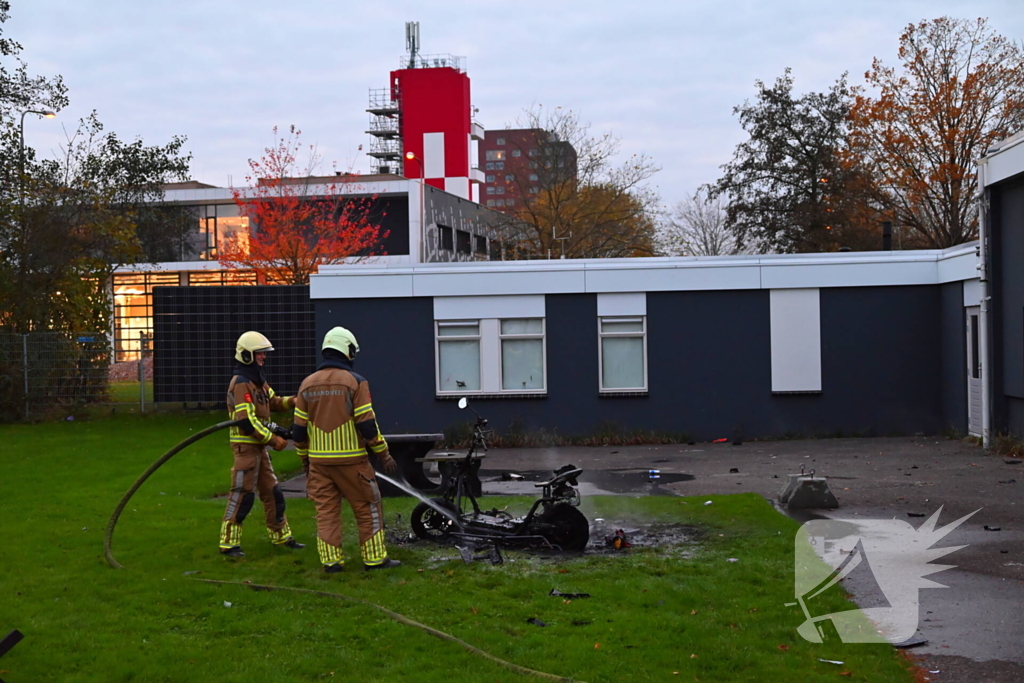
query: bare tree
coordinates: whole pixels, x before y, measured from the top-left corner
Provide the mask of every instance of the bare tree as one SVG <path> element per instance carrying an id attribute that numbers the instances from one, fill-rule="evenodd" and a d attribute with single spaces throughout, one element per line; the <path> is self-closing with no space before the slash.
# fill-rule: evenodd
<path id="1" fill-rule="evenodd" d="M 516 124 L 518 147 L 512 148 L 504 167 L 502 192 L 514 202 L 498 226 L 505 238 L 506 254 L 513 258 L 542 258 L 551 255 L 579 258 L 644 256 L 653 254 L 658 196 L 646 183 L 660 168 L 647 156 L 638 153 L 617 166 L 615 161 L 620 141 L 610 134 L 592 135 L 589 124 L 580 121 L 577 113 L 559 107 L 549 111 L 539 106 L 528 110 Z"/>
<path id="2" fill-rule="evenodd" d="M 691 256 L 711 256 L 730 255 L 740 253 L 736 238 L 727 225 L 726 209 L 721 196 L 710 196 L 707 186 L 702 186 L 692 195 L 678 202 L 672 209 L 666 221 L 659 232 L 659 240 L 662 250 L 672 255 Z"/>

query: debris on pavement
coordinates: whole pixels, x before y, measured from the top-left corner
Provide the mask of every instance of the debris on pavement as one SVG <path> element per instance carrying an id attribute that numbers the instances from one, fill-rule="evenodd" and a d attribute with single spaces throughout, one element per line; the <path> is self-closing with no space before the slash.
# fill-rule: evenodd
<path id="1" fill-rule="evenodd" d="M 707 501 L 703 504 L 706 506 L 712 505 L 713 501 L 709 501 L 711 500 Z"/>
<path id="2" fill-rule="evenodd" d="M 508 472 L 503 472 L 501 475 L 501 481 L 516 481 L 523 480 L 526 478 L 524 476 L 516 473 Z"/>
<path id="3" fill-rule="evenodd" d="M 525 621 L 530 624 L 540 627 L 546 627 L 547 625 L 546 623 L 536 618 L 531 617 Z"/>
<path id="4" fill-rule="evenodd" d="M 842 661 L 834 660 L 830 660 L 819 658 L 818 661 L 835 665 L 842 665 L 845 663 Z"/>
<path id="5" fill-rule="evenodd" d="M 735 468 L 730 468 L 730 473 L 734 473 L 738 474 L 739 473 L 739 469 L 734 467 Z"/>
<path id="6" fill-rule="evenodd" d="M 1016 465 L 1021 464 L 1022 460 L 1018 459 L 1004 459 L 1004 463 L 1007 464 L 1012 465 Z"/>
<path id="7" fill-rule="evenodd" d="M 910 517 L 925 517 L 927 513 L 917 512 L 907 512 L 907 516 Z"/>
<path id="8" fill-rule="evenodd" d="M 925 645 L 929 642 L 928 639 L 921 637 L 915 637 L 902 642 L 894 644 L 894 647 L 898 649 L 907 649 Z"/>
<path id="9" fill-rule="evenodd" d="M 993 531 L 1001 531 L 1001 527 L 997 526 L 984 525 L 984 530 Z"/>
<path id="10" fill-rule="evenodd" d="M 592 597 L 587 593 L 565 593 L 553 588 L 549 593 L 549 596 L 565 598 L 566 599 L 582 599 Z"/>

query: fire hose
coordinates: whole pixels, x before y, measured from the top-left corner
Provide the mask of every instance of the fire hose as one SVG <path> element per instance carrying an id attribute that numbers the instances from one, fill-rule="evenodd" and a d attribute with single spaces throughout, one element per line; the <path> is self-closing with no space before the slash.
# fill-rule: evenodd
<path id="1" fill-rule="evenodd" d="M 172 457 L 191 444 L 209 435 L 221 430 L 246 423 L 249 419 L 225 421 L 206 428 L 182 441 L 169 450 L 158 459 L 135 481 L 124 495 L 112 513 L 105 532 L 104 543 L 104 550 L 107 562 L 115 569 L 123 569 L 122 565 L 117 562 L 113 555 L 112 548 L 112 538 L 115 527 L 121 513 L 133 495 L 149 477 Z"/>
<path id="2" fill-rule="evenodd" d="M 351 597 L 338 593 L 284 586 L 265 585 L 242 582 L 207 579 L 194 579 L 198 581 L 212 584 L 244 586 L 257 591 L 290 591 L 339 599 L 362 604 L 379 610 L 397 622 L 418 628 L 437 638 L 458 644 L 470 652 L 490 660 L 505 668 L 520 674 L 563 683 L 584 683 L 574 679 L 531 669 L 503 660 L 456 637 L 423 624 L 398 613 L 360 598 Z"/>
<path id="3" fill-rule="evenodd" d="M 207 583 L 218 584 L 241 585 L 256 590 L 279 591 L 291 591 L 329 597 L 361 603 L 381 611 L 391 618 L 403 624 L 416 627 L 437 638 L 456 643 L 472 653 L 488 659 L 503 667 L 521 674 L 540 678 L 546 680 L 573 683 L 575 679 L 568 678 L 530 669 L 501 659 L 456 637 L 425 625 L 386 608 L 362 599 L 349 597 L 342 594 L 298 588 L 206 579 L 196 579 Z M 107 526 L 104 539 L 104 550 L 106 558 L 111 567 L 118 569 L 125 568 L 113 557 L 112 546 L 112 538 L 115 527 L 121 513 L 133 495 L 152 474 L 175 455 L 193 443 L 220 430 L 244 424 L 247 419 L 222 422 L 204 429 L 179 443 L 162 455 L 134 482 L 115 507 Z M 446 510 L 437 508 L 440 513 L 450 518 L 461 528 L 459 520 Z M 399 484 L 393 480 L 384 476 L 390 482 Z"/>

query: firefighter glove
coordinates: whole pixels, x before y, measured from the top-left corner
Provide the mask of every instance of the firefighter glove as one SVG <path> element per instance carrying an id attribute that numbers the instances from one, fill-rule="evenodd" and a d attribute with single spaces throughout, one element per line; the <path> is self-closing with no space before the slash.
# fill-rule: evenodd
<path id="1" fill-rule="evenodd" d="M 394 474 L 397 470 L 397 465 L 394 459 L 390 456 L 389 452 L 385 451 L 378 456 L 382 468 L 386 474 Z"/>
<path id="2" fill-rule="evenodd" d="M 275 434 L 269 442 L 269 444 L 273 450 L 278 451 L 284 450 L 288 444 L 287 440 Z"/>

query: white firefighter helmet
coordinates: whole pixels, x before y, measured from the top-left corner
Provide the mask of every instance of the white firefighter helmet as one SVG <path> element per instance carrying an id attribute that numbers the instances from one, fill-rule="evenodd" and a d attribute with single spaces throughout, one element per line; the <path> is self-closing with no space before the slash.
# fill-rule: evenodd
<path id="1" fill-rule="evenodd" d="M 359 349 L 358 343 L 353 333 L 347 329 L 341 326 L 332 328 L 325 336 L 323 343 L 322 350 L 331 349 L 337 350 L 350 359 L 354 359 Z"/>
<path id="2" fill-rule="evenodd" d="M 241 335 L 236 343 L 236 348 L 235 359 L 241 363 L 248 365 L 254 361 L 254 353 L 261 352 L 273 351 L 274 349 L 269 339 L 260 333 L 255 331 L 247 331 Z"/>

